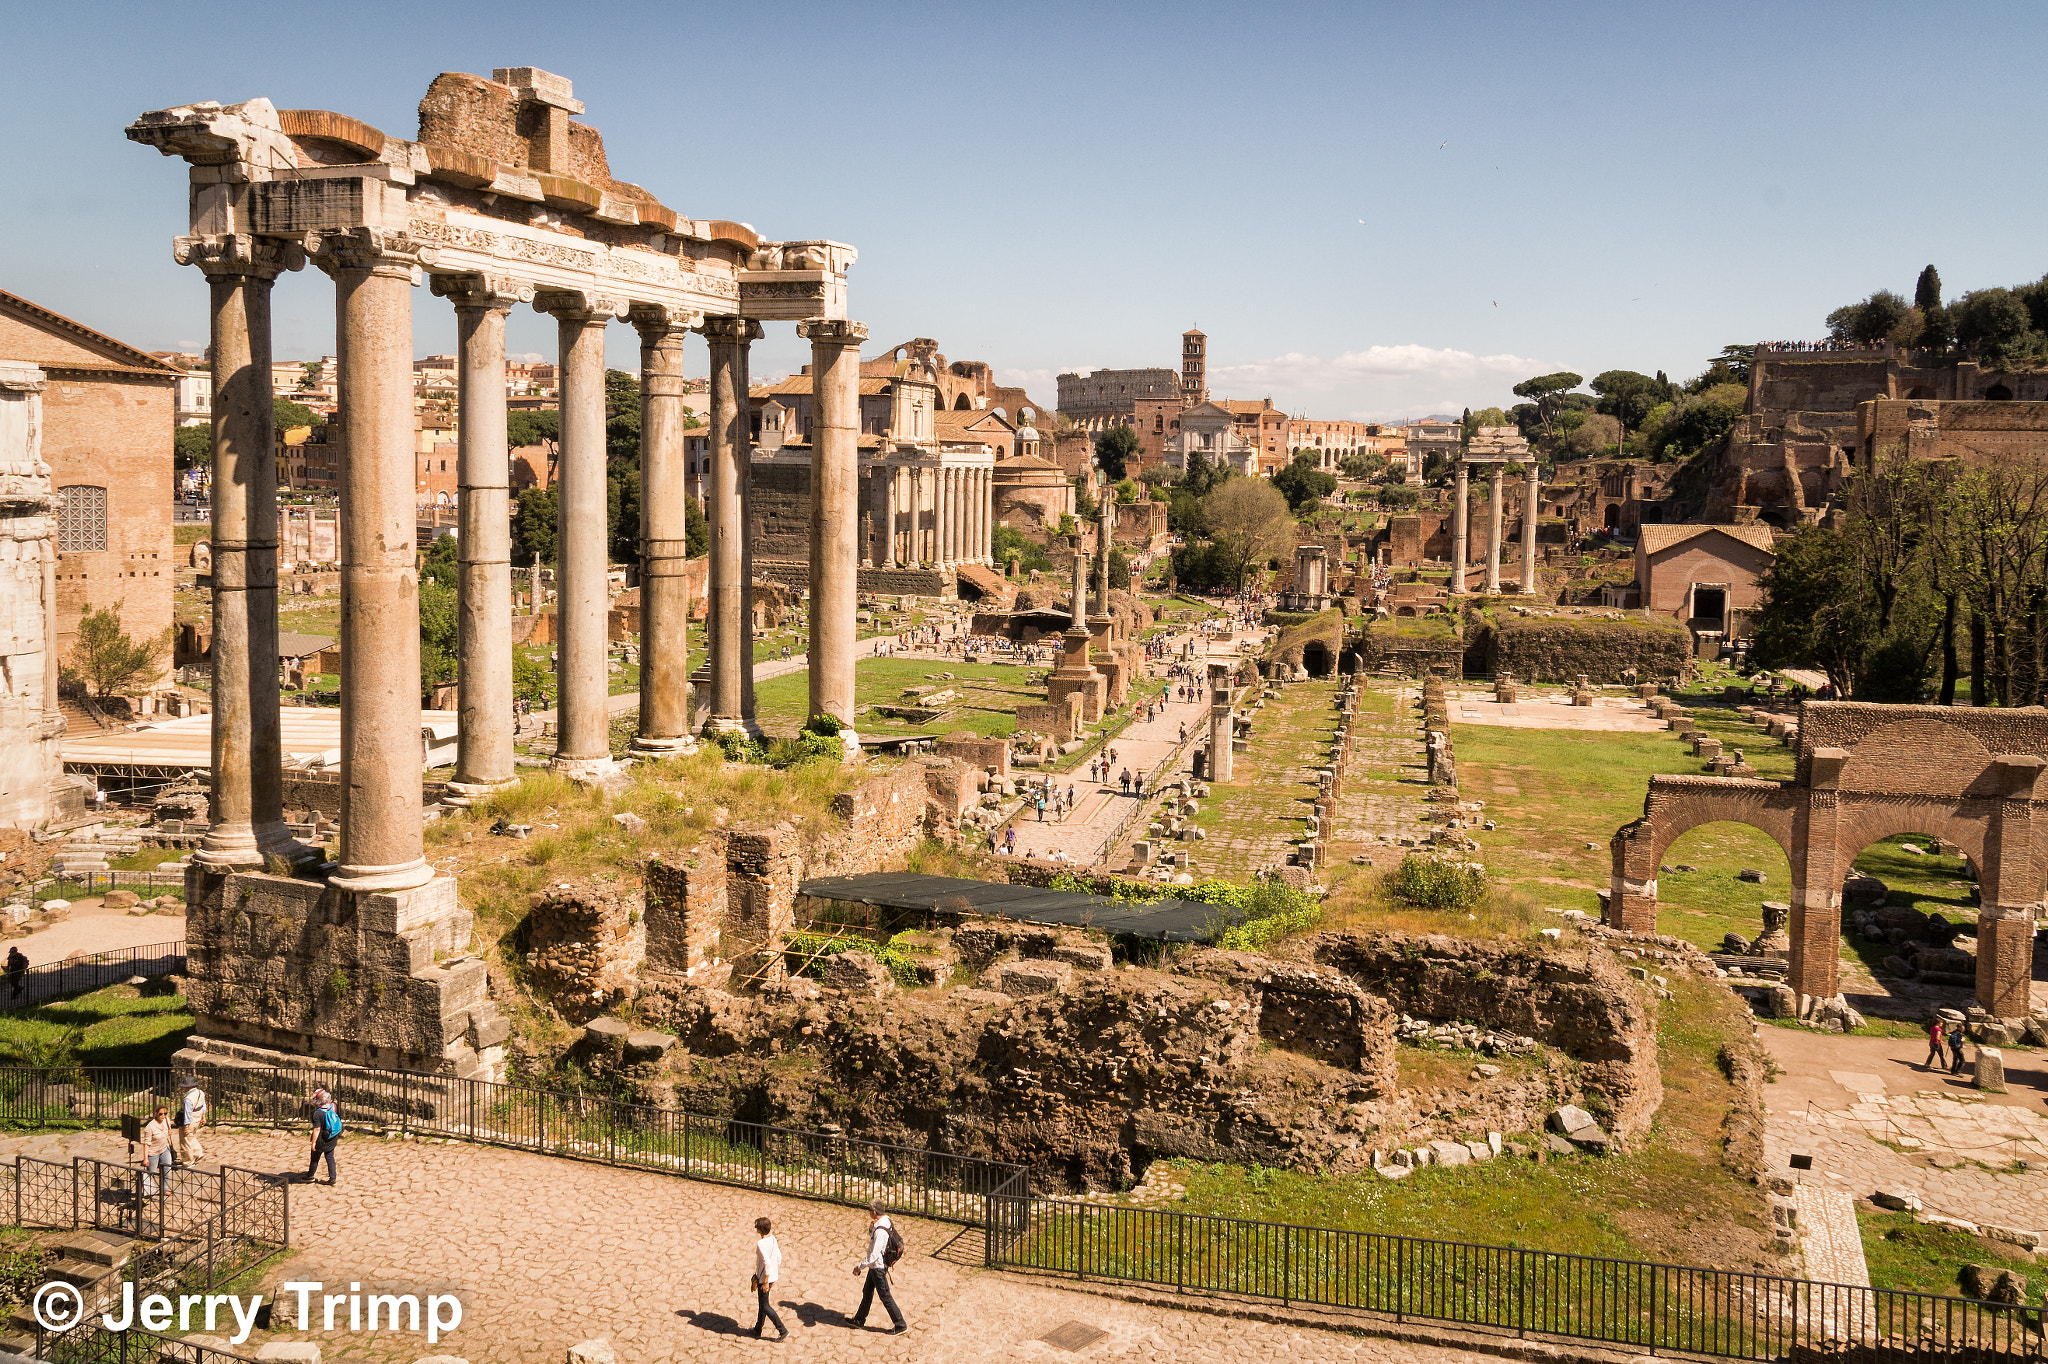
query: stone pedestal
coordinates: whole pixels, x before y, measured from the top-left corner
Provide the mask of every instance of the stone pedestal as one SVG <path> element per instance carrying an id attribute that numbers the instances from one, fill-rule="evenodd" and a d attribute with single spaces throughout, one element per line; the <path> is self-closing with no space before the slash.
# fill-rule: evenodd
<path id="1" fill-rule="evenodd" d="M 217 874 L 195 865 L 187 869 L 187 994 L 197 1018 L 195 1046 L 216 1056 L 233 1054 L 232 1046 L 269 1049 L 290 1058 L 309 1058 L 475 1079 L 502 1079 L 508 1025 L 488 997 L 486 964 L 469 952 L 474 919 L 457 901 L 455 881 L 444 875 L 396 892 L 354 893 L 320 882 L 256 873 Z"/>
<path id="2" fill-rule="evenodd" d="M 1068 696 L 1080 698 L 1083 721 L 1090 724 L 1099 722 L 1108 704 L 1108 681 L 1089 661 L 1092 636 L 1084 629 L 1070 629 L 1062 635 L 1063 647 L 1060 667 L 1048 677 L 1048 699 L 1055 704 L 1063 703 Z"/>
<path id="3" fill-rule="evenodd" d="M 2031 984 L 2033 943 L 2036 927 L 2030 905 L 2011 906 L 1987 906 L 1980 908 L 1977 932 L 1977 997 L 1980 1007 L 1998 1018 L 2025 1018 L 2031 1015 Z"/>

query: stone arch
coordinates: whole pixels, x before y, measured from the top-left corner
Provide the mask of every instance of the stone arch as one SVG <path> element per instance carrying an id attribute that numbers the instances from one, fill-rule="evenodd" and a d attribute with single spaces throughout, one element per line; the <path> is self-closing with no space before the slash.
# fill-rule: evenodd
<path id="1" fill-rule="evenodd" d="M 1651 778 L 1643 817 L 1618 831 L 1611 842 L 1612 876 L 1607 921 L 1630 931 L 1655 932 L 1656 926 L 1658 868 L 1667 850 L 1679 836 L 1701 825 L 1724 821 L 1747 825 L 1769 836 L 1785 854 L 1795 888 L 1803 882 L 1806 862 L 1796 834 L 1798 807 L 1796 789 L 1786 784 L 1750 779 L 1658 775 Z"/>
<path id="2" fill-rule="evenodd" d="M 1310 640 L 1302 649 L 1301 665 L 1311 677 L 1320 678 L 1329 675 L 1332 665 L 1331 652 L 1321 640 Z"/>
<path id="3" fill-rule="evenodd" d="M 1610 503 L 1605 508 L 1603 514 L 1603 527 L 1609 531 L 1617 529 L 1620 523 L 1620 508 L 1618 504 Z"/>
<path id="4" fill-rule="evenodd" d="M 2002 383 L 1990 385 L 1984 392 L 1983 397 L 1985 401 L 2011 401 L 2013 397 L 2013 392 L 2010 387 Z"/>
<path id="5" fill-rule="evenodd" d="M 1899 834 L 1914 833 L 1927 834 L 1957 846 L 1976 865 L 1982 867 L 1992 812 L 1988 800 L 1980 812 L 1968 812 L 1951 801 L 1865 797 L 1844 805 L 1838 818 L 1834 842 L 1838 864 L 1847 876 L 1857 856 L 1879 841 Z M 1980 802 L 1963 802 L 1964 808 Z"/>
<path id="6" fill-rule="evenodd" d="M 960 411 L 972 410 L 972 405 L 968 394 L 964 391 L 957 395 L 952 409 Z"/>

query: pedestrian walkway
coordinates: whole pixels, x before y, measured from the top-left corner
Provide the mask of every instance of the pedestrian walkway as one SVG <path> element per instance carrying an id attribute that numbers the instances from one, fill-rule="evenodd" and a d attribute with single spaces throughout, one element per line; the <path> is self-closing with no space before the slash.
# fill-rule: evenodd
<path id="1" fill-rule="evenodd" d="M 862 1210 L 530 1153 L 452 1143 L 392 1140 L 351 1133 L 340 1143 L 338 1186 L 296 1184 L 291 1194 L 292 1255 L 265 1267 L 253 1288 L 274 1303 L 283 1281 L 321 1282 L 326 1293 L 455 1294 L 463 1305 L 463 1325 L 432 1348 L 410 1331 L 258 1331 L 239 1352 L 275 1342 L 315 1341 L 328 1364 L 407 1364 L 432 1355 L 492 1364 L 558 1364 L 574 1343 L 607 1337 L 621 1364 L 729 1361 L 756 1349 L 791 1359 L 964 1364 L 1073 1359 L 1224 1364 L 1263 1360 L 1453 1364 L 1469 1351 L 1369 1337 L 1299 1319 L 1276 1323 L 1166 1306 L 1137 1295 L 1088 1291 L 1055 1279 L 984 1269 L 981 1230 L 899 1217 L 908 1252 L 891 1278 L 910 1327 L 903 1336 L 848 1324 L 862 1285 L 851 1272 L 868 1221 Z M 773 1302 L 792 1333 L 783 1347 L 753 1343 L 755 1300 L 749 1286 L 757 1216 L 771 1217 L 785 1259 Z M 207 1141 L 209 1155 L 222 1163 L 259 1171 L 304 1171 L 308 1145 L 296 1134 L 221 1131 Z M 124 1157 L 118 1133 L 15 1136 L 0 1141 L 0 1158 Z M 295 1296 L 287 1294 L 273 1324 L 296 1326 Z M 1044 1338 L 1069 1327 L 1064 1348 Z"/>

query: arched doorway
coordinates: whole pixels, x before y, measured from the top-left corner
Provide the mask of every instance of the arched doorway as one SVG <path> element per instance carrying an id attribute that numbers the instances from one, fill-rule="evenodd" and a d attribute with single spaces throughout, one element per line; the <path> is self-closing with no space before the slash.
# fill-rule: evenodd
<path id="1" fill-rule="evenodd" d="M 1988 401 L 2010 401 L 2013 397 L 2012 390 L 2004 384 L 2000 383 L 1987 388 L 1984 393 L 1984 399 Z"/>
<path id="2" fill-rule="evenodd" d="M 1318 678 L 1329 676 L 1332 664 L 1331 653 L 1326 645 L 1318 640 L 1312 640 L 1305 645 L 1303 651 L 1303 667 L 1311 677 Z"/>
<path id="3" fill-rule="evenodd" d="M 1857 853 L 1843 887 L 1842 910 L 1846 950 L 1878 977 L 1926 978 L 1929 984 L 1974 985 L 1974 964 L 1958 956 L 1945 956 L 1956 933 L 1974 933 L 1977 914 L 1974 867 L 1961 848 L 1932 833 L 1896 832 L 1868 844 Z M 1858 931 L 1859 917 L 1866 929 Z"/>
<path id="4" fill-rule="evenodd" d="M 1603 514 L 1603 524 L 1604 528 L 1611 531 L 1618 528 L 1620 520 L 1620 509 L 1618 504 L 1611 503 L 1605 507 Z"/>
<path id="5" fill-rule="evenodd" d="M 1657 871 L 1657 931 L 1681 937 L 1711 952 L 1730 950 L 1736 937 L 1747 945 L 1765 933 L 1764 903 L 1789 904 L 1793 897 L 1791 872 L 1786 853 L 1771 835 L 1752 825 L 1726 820 L 1700 824 L 1677 836 L 1663 852 Z M 1761 882 L 1741 879 L 1745 871 L 1762 874 Z"/>

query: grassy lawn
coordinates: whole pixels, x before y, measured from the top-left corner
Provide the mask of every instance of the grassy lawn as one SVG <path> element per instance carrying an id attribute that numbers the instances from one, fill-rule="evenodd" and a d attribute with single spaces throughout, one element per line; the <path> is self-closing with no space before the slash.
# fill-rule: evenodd
<path id="1" fill-rule="evenodd" d="M 858 714 L 855 726 L 864 737 L 937 733 L 966 729 L 984 737 L 1006 736 L 1014 731 L 1016 705 L 1044 701 L 1044 669 L 1009 665 L 969 664 L 956 660 L 928 658 L 864 658 L 856 664 L 856 705 L 867 709 Z M 756 683 L 757 714 L 762 727 L 772 733 L 793 733 L 807 716 L 808 673 L 798 672 Z M 917 724 L 880 715 L 871 707 L 908 704 L 903 692 L 910 687 L 950 686 L 961 693 L 952 710 L 931 723 Z M 952 673 L 951 682 L 940 677 L 940 673 Z"/>
<path id="2" fill-rule="evenodd" d="M 2043 1302 L 2042 1280 L 2031 1254 L 2017 1247 L 1973 1236 L 1954 1228 L 1916 1223 L 1911 1213 L 1882 1211 L 1859 1201 L 1856 1210 L 1872 1287 L 1944 1295 L 1962 1295 L 1961 1268 L 1967 1263 L 2014 1270 L 2029 1280 L 2028 1302 Z"/>
<path id="3" fill-rule="evenodd" d="M 136 987 L 117 985 L 94 992 L 0 1013 L 0 1060 L 9 1065 L 166 1066 L 193 1027 L 194 1019 L 183 996 L 169 994 L 142 996 Z"/>
<path id="4" fill-rule="evenodd" d="M 1660 1006 L 1659 1043 L 1666 1098 L 1648 1137 L 1627 1155 L 1496 1161 L 1453 1168 L 1427 1167 L 1394 1184 L 1372 1173 L 1327 1176 L 1281 1169 L 1177 1161 L 1188 1193 L 1175 1210 L 1569 1253 L 1719 1266 L 1783 1270 L 1764 1250 L 1763 1195 L 1721 1163 L 1721 1123 L 1735 1092 L 1716 1062 L 1733 1008 L 1730 995 L 1707 982 L 1675 978 L 1673 998 Z M 1402 1086 L 1459 1082 L 1476 1057 L 1402 1047 Z"/>

